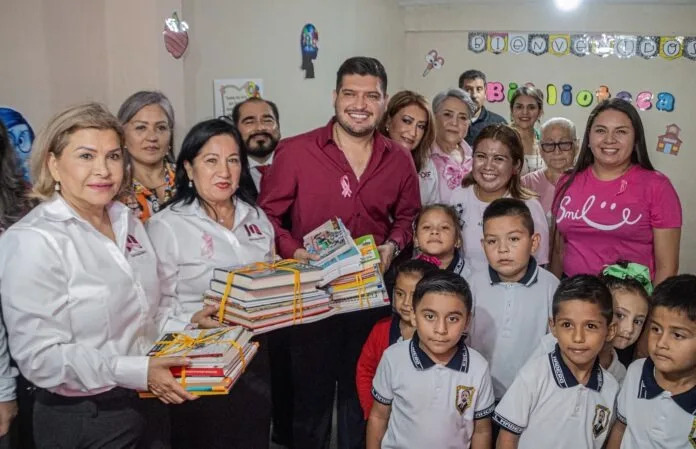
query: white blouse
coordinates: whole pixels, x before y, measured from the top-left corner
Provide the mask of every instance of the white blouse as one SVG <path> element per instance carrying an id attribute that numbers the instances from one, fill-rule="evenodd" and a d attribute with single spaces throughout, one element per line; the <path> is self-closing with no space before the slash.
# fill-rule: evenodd
<path id="1" fill-rule="evenodd" d="M 434 163 L 431 158 L 427 158 L 425 164 L 418 173 L 419 177 L 419 183 L 421 200 L 422 206 L 438 203 L 440 202 L 439 181 L 438 173 Z"/>
<path id="2" fill-rule="evenodd" d="M 214 268 L 242 265 L 258 262 L 271 262 L 274 242 L 274 233 L 272 225 L 263 211 L 239 200 L 236 203 L 233 228 L 229 230 L 209 217 L 197 201 L 188 205 L 180 204 L 174 205 L 153 216 L 146 224 L 147 230 L 160 262 L 159 269 L 162 295 L 175 305 L 167 328 L 181 327 L 189 322 L 193 314 L 203 308 L 202 296 L 209 287 Z"/>
<path id="3" fill-rule="evenodd" d="M 52 199 L 38 206 L 0 237 L 0 292 L 11 352 L 25 378 L 38 386 L 64 396 L 81 396 L 98 394 L 118 386 L 133 389 L 147 389 L 148 358 L 144 355 L 156 339 L 168 314 L 168 305 L 160 302 L 156 255 L 142 224 L 122 203 L 114 202 L 107 208 L 116 239 L 114 243 L 77 214 L 58 194 Z"/>

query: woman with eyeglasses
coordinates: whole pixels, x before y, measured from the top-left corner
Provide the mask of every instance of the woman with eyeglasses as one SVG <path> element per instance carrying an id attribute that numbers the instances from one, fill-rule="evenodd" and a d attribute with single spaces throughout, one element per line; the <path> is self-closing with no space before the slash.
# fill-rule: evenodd
<path id="1" fill-rule="evenodd" d="M 549 224 L 553 222 L 551 210 L 557 182 L 561 175 L 573 166 L 578 147 L 576 133 L 576 128 L 573 122 L 565 118 L 557 117 L 548 120 L 542 125 L 541 132 L 540 148 L 545 167 L 522 176 L 521 181 L 522 185 L 537 193 Z"/>

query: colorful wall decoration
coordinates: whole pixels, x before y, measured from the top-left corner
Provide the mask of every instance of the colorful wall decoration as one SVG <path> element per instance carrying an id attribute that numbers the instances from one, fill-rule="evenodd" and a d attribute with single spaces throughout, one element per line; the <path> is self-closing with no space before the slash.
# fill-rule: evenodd
<path id="1" fill-rule="evenodd" d="M 571 54 L 577 57 L 592 55 L 603 57 L 613 56 L 624 59 L 638 56 L 648 60 L 658 57 L 667 60 L 673 60 L 684 58 L 696 62 L 696 36 L 687 37 L 679 36 L 643 36 L 607 33 L 593 34 L 565 34 L 486 32 L 468 32 L 468 50 L 474 53 L 489 52 L 495 54 L 522 54 L 527 53 L 539 56 L 548 54 L 560 57 Z"/>

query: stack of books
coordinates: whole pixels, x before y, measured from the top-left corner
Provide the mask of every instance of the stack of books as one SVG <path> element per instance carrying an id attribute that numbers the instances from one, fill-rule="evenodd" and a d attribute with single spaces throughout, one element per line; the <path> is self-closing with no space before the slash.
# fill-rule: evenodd
<path id="1" fill-rule="evenodd" d="M 185 357 L 191 359 L 191 365 L 187 367 L 177 367 L 170 370 L 179 383 L 190 393 L 198 396 L 207 395 L 220 395 L 227 394 L 256 354 L 258 349 L 258 343 L 250 342 L 252 333 L 240 326 L 201 330 L 188 330 L 163 334 L 146 355 L 150 357 Z M 139 392 L 140 397 L 145 398 L 156 397 L 150 392 Z"/>
<path id="2" fill-rule="evenodd" d="M 214 270 L 209 290 L 204 293 L 204 303 L 221 308 L 222 323 L 233 325 L 240 325 L 258 334 L 285 327 L 318 321 L 335 313 L 330 306 L 329 294 L 324 290 L 317 289 L 317 285 L 322 278 L 322 270 L 313 266 L 292 261 L 281 261 L 273 264 L 259 263 L 241 267 L 218 268 Z"/>
<path id="3" fill-rule="evenodd" d="M 321 287 L 331 294 L 331 304 L 337 313 L 346 313 L 358 310 L 387 306 L 391 304 L 390 303 L 380 268 L 380 257 L 373 236 L 367 235 L 355 239 L 354 243 L 360 255 L 360 265 L 354 270 L 330 281 Z"/>
<path id="4" fill-rule="evenodd" d="M 304 247 L 310 254 L 319 256 L 319 260 L 311 260 L 310 264 L 323 270 L 321 284 L 325 285 L 346 274 L 354 273 L 361 270 L 361 255 L 349 232 L 340 218 L 334 217 L 306 235 L 303 240 Z"/>

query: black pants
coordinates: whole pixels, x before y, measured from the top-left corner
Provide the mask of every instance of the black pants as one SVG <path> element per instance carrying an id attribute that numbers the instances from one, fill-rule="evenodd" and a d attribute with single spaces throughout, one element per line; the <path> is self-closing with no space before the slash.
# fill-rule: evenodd
<path id="1" fill-rule="evenodd" d="M 260 344 L 259 351 L 227 396 L 204 396 L 194 401 L 170 407 L 172 430 L 172 448 L 177 449 L 268 449 L 271 417 L 270 372 L 267 343 L 265 337 L 256 339 Z"/>
<path id="2" fill-rule="evenodd" d="M 372 327 L 377 320 L 390 313 L 390 307 L 344 314 L 315 323 L 295 327 L 292 340 L 291 357 L 293 388 L 293 449 L 323 449 L 328 447 L 330 438 L 334 397 L 337 392 L 337 411 L 338 449 L 362 449 L 365 445 L 365 422 L 357 395 L 355 376 L 356 365 L 363 345 Z"/>
<path id="3" fill-rule="evenodd" d="M 271 377 L 272 418 L 273 426 L 273 434 L 272 438 L 275 443 L 287 446 L 292 446 L 292 415 L 293 399 L 291 369 L 291 356 L 290 349 L 292 345 L 292 328 L 285 328 L 270 332 L 267 336 Z"/>
<path id="4" fill-rule="evenodd" d="M 116 388 L 108 392 L 83 398 L 60 396 L 44 390 L 37 390 L 33 420 L 35 446 L 40 449 L 77 449 L 90 448 L 113 449 L 138 449 L 146 428 L 147 420 L 135 392 L 119 388 Z"/>

